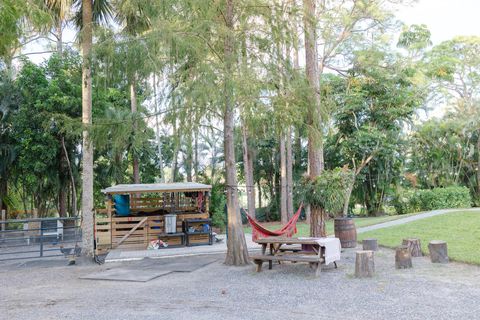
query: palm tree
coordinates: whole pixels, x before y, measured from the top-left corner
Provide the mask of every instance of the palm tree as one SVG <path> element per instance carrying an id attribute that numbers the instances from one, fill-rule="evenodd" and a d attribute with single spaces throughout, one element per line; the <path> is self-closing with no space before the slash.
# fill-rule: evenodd
<path id="1" fill-rule="evenodd" d="M 93 211 L 94 202 L 93 195 L 93 145 L 89 136 L 88 130 L 92 123 L 92 88 L 91 65 L 92 37 L 94 23 L 106 22 L 111 13 L 111 7 L 106 0 L 76 0 L 77 6 L 81 5 L 79 13 L 76 18 L 77 26 L 81 27 L 80 33 L 82 57 L 83 61 L 82 66 L 82 117 L 83 131 L 82 154 L 82 229 L 83 249 L 86 255 L 93 256 L 93 224 L 94 226 Z"/>

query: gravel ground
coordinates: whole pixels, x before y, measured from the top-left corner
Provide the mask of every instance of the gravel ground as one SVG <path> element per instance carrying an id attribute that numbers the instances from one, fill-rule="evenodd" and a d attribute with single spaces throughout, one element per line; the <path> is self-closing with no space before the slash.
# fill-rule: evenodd
<path id="1" fill-rule="evenodd" d="M 445 265 L 431 264 L 427 258 L 414 258 L 414 269 L 394 270 L 394 254 L 392 250 L 382 249 L 375 255 L 376 277 L 369 279 L 356 279 L 352 277 L 354 266 L 354 249 L 344 251 L 338 270 L 327 266 L 319 279 L 313 277 L 313 270 L 302 264 L 274 265 L 273 271 L 266 268 L 260 273 L 255 273 L 253 265 L 245 267 L 227 267 L 222 264 L 223 256 L 218 255 L 218 261 L 190 273 L 173 273 L 145 283 L 83 280 L 78 277 L 92 272 L 113 268 L 141 266 L 141 262 L 112 263 L 99 266 L 84 261 L 75 266 L 67 267 L 64 260 L 38 260 L 31 263 L 13 263 L 0 265 L 0 319 L 7 319 L 195 319 L 366 319 L 475 319 L 480 313 L 480 267 L 456 263 Z M 164 259 L 159 259 L 154 262 L 161 264 Z"/>

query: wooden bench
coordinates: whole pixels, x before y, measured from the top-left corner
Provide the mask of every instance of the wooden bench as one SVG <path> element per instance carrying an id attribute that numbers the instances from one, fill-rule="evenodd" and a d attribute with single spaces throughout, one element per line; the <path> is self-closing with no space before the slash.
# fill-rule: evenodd
<path id="1" fill-rule="evenodd" d="M 273 268 L 272 267 L 272 262 L 274 261 L 283 262 L 281 261 L 300 262 L 306 262 L 316 266 L 315 276 L 319 276 L 321 272 L 321 264 L 325 261 L 317 255 L 313 254 L 282 254 L 280 255 L 251 255 L 250 257 L 257 266 L 256 271 L 260 273 L 262 266 L 263 262 L 269 262 L 269 269 Z"/>

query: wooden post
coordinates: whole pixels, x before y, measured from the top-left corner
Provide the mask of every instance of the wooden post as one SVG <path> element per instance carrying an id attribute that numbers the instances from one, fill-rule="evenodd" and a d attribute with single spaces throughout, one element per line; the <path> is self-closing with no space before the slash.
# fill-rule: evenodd
<path id="1" fill-rule="evenodd" d="M 408 247 L 403 245 L 400 246 L 396 248 L 395 261 L 395 265 L 397 269 L 412 268 L 412 261 L 410 252 Z"/>
<path id="2" fill-rule="evenodd" d="M 357 251 L 356 253 L 355 270 L 355 277 L 360 278 L 368 277 L 372 277 L 373 276 L 375 272 L 374 257 L 374 252 L 370 250 L 364 250 L 362 251 Z"/>
<path id="3" fill-rule="evenodd" d="M 448 263 L 449 261 L 447 250 L 447 244 L 445 241 L 439 240 L 431 240 L 428 246 L 430 254 L 431 262 L 434 263 Z"/>
<path id="4" fill-rule="evenodd" d="M 410 253 L 412 257 L 419 257 L 423 256 L 421 249 L 420 239 L 412 238 L 408 238 L 410 239 L 403 239 L 402 244 L 402 245 L 406 245 L 409 249 Z"/>
<path id="5" fill-rule="evenodd" d="M 363 241 L 362 239 L 362 244 L 363 250 L 379 251 L 378 250 L 378 246 L 377 239 L 364 239 Z"/>

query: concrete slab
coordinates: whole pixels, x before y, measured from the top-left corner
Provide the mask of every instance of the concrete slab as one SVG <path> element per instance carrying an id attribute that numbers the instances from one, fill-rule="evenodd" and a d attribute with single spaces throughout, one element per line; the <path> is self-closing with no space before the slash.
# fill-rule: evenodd
<path id="1" fill-rule="evenodd" d="M 80 279 L 93 280 L 125 281 L 140 282 L 146 282 L 165 275 L 175 272 L 192 272 L 216 261 L 220 258 L 218 255 L 199 255 L 201 256 L 189 257 L 167 258 L 159 260 L 145 259 L 128 263 L 119 265 L 119 267 L 115 267 L 81 276 Z"/>

